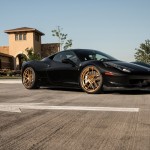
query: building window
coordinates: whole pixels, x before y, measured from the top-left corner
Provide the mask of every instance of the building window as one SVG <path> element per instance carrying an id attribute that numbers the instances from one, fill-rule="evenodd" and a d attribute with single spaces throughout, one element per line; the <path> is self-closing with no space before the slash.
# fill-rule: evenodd
<path id="1" fill-rule="evenodd" d="M 26 33 L 24 33 L 23 36 L 23 40 L 26 40 Z"/>
<path id="2" fill-rule="evenodd" d="M 15 39 L 17 42 L 18 38 L 18 34 L 15 34 Z"/>
<path id="3" fill-rule="evenodd" d="M 22 34 L 20 32 L 19 36 L 19 40 L 22 40 Z"/>
<path id="4" fill-rule="evenodd" d="M 35 34 L 35 40 L 38 41 L 40 40 L 39 36 L 36 32 Z"/>
<path id="5" fill-rule="evenodd" d="M 15 34 L 15 38 L 16 42 L 18 40 L 26 40 L 27 39 L 26 34 L 27 33 L 18 33 L 20 34 Z"/>

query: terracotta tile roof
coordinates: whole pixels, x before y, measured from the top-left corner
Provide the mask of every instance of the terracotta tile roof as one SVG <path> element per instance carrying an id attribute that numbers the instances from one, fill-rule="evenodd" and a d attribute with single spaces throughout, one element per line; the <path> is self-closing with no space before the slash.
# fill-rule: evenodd
<path id="1" fill-rule="evenodd" d="M 22 28 L 11 29 L 9 30 L 5 30 L 4 32 L 9 34 L 10 33 L 23 32 L 32 32 L 30 31 L 35 32 L 36 32 L 40 34 L 41 35 L 45 35 L 45 34 L 38 30 L 34 28 L 24 27 L 20 27 Z"/>
<path id="2" fill-rule="evenodd" d="M 5 54 L 0 52 L 0 56 L 11 57 L 12 58 L 14 56 L 7 54 Z"/>

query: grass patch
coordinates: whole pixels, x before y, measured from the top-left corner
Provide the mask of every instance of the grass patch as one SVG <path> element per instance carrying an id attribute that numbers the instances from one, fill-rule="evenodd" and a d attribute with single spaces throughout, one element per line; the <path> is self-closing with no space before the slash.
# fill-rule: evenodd
<path id="1" fill-rule="evenodd" d="M 1 76 L 0 79 L 21 79 L 21 77 L 11 76 Z"/>

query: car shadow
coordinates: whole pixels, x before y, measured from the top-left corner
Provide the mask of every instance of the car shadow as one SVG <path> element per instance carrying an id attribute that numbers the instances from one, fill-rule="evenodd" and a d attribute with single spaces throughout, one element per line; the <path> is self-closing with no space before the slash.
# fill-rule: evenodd
<path id="1" fill-rule="evenodd" d="M 105 94 L 109 94 L 120 95 L 143 95 L 148 94 L 146 95 L 150 94 L 150 90 L 124 90 L 126 91 L 122 90 L 116 90 L 114 91 L 105 91 Z"/>
<path id="2" fill-rule="evenodd" d="M 122 95 L 143 95 L 148 94 L 146 95 L 150 94 L 150 90 L 112 90 L 108 91 L 105 91 L 101 94 L 107 94 Z M 79 92 L 83 92 L 83 93 L 85 92 L 81 89 L 66 88 L 60 87 L 41 87 L 40 89 L 46 90 L 44 89 L 48 90 L 57 91 L 64 91 Z"/>
<path id="3" fill-rule="evenodd" d="M 56 91 L 65 91 L 78 92 L 83 92 L 83 90 L 81 89 L 74 89 L 70 88 L 56 87 L 42 87 L 39 89 L 44 89 Z"/>

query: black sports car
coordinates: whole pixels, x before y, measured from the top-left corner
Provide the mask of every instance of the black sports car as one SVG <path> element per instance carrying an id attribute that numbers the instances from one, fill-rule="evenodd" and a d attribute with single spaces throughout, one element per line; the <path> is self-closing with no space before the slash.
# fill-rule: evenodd
<path id="1" fill-rule="evenodd" d="M 72 49 L 70 50 L 62 51 L 50 56 L 45 58 L 40 61 L 30 61 L 23 64 L 22 69 L 22 82 L 26 89 L 31 89 L 38 88 L 41 86 L 58 86 L 74 88 L 82 88 L 85 92 L 90 93 L 98 93 L 102 92 L 106 88 L 115 88 L 119 89 L 121 88 L 132 89 L 139 88 L 137 89 L 150 88 L 150 67 L 146 66 L 145 64 L 141 64 L 129 63 L 118 60 L 106 54 L 99 51 L 94 50 L 82 49 Z"/>

